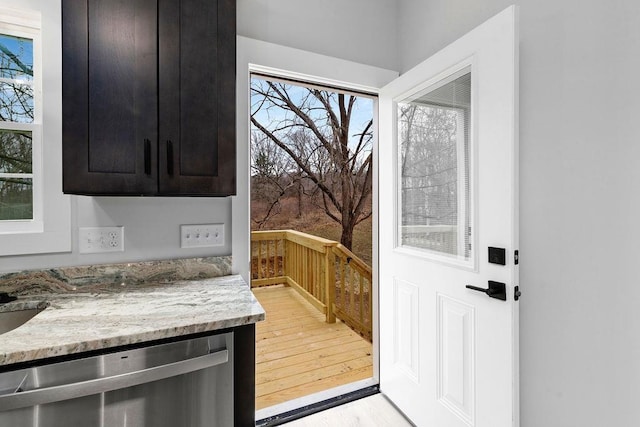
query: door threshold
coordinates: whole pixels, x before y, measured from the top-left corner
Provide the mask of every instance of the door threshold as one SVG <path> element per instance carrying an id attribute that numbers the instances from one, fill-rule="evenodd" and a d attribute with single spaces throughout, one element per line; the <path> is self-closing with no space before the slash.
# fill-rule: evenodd
<path id="1" fill-rule="evenodd" d="M 256 427 L 268 427 L 277 426 L 292 421 L 344 404 L 379 393 L 379 385 L 373 385 L 343 394 L 318 402 L 307 405 L 285 412 L 265 418 L 256 421 Z"/>
<path id="2" fill-rule="evenodd" d="M 361 389 L 365 389 L 371 386 L 376 386 L 380 383 L 374 378 L 369 378 L 343 385 L 331 388 L 304 396 L 296 398 L 271 406 L 256 410 L 255 418 L 259 420 L 271 418 L 280 414 L 292 412 L 300 408 L 310 406 L 323 401 L 329 400 L 337 396 L 346 395 Z"/>

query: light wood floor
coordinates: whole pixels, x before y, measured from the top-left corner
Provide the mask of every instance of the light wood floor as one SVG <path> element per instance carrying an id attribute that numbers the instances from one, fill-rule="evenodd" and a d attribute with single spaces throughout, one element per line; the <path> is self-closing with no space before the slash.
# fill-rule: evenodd
<path id="1" fill-rule="evenodd" d="M 409 427 L 412 426 L 380 393 L 372 396 L 329 409 L 282 425 L 286 427 L 368 427 Z"/>
<path id="2" fill-rule="evenodd" d="M 252 289 L 266 312 L 266 320 L 256 324 L 256 410 L 285 402 L 289 400 L 360 380 L 372 377 L 372 345 L 339 320 L 333 324 L 326 324 L 323 315 L 306 301 L 293 289 L 281 285 Z"/>

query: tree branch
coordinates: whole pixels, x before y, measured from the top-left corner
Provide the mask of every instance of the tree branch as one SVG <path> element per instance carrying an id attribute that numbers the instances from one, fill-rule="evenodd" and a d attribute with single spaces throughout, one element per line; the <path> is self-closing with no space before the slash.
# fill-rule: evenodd
<path id="1" fill-rule="evenodd" d="M 320 180 L 318 178 L 304 161 L 303 163 L 300 158 L 285 144 L 261 124 L 253 117 L 251 119 L 252 123 L 268 137 L 288 154 L 300 168 L 327 196 L 335 207 L 340 211 L 342 211 L 342 207 L 334 195 L 326 185 Z"/>

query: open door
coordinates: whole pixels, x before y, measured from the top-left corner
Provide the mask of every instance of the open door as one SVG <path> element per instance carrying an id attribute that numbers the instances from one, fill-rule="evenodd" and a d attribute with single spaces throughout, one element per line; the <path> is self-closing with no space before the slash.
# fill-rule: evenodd
<path id="1" fill-rule="evenodd" d="M 390 160 L 380 162 L 380 390 L 418 426 L 439 427 L 477 426 L 482 427 L 518 426 L 518 193 L 517 107 L 518 63 L 517 10 L 513 5 L 384 87 L 380 94 L 380 158 Z"/>

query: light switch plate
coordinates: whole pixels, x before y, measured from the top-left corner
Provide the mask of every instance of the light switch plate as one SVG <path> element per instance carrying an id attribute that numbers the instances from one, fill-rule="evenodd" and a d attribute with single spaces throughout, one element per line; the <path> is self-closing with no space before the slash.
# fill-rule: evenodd
<path id="1" fill-rule="evenodd" d="M 120 226 L 113 227 L 79 227 L 79 253 L 85 253 L 121 252 L 124 251 L 124 227 Z"/>
<path id="2" fill-rule="evenodd" d="M 224 224 L 200 224 L 198 225 L 180 225 L 181 237 L 181 248 L 207 247 L 224 246 Z"/>

